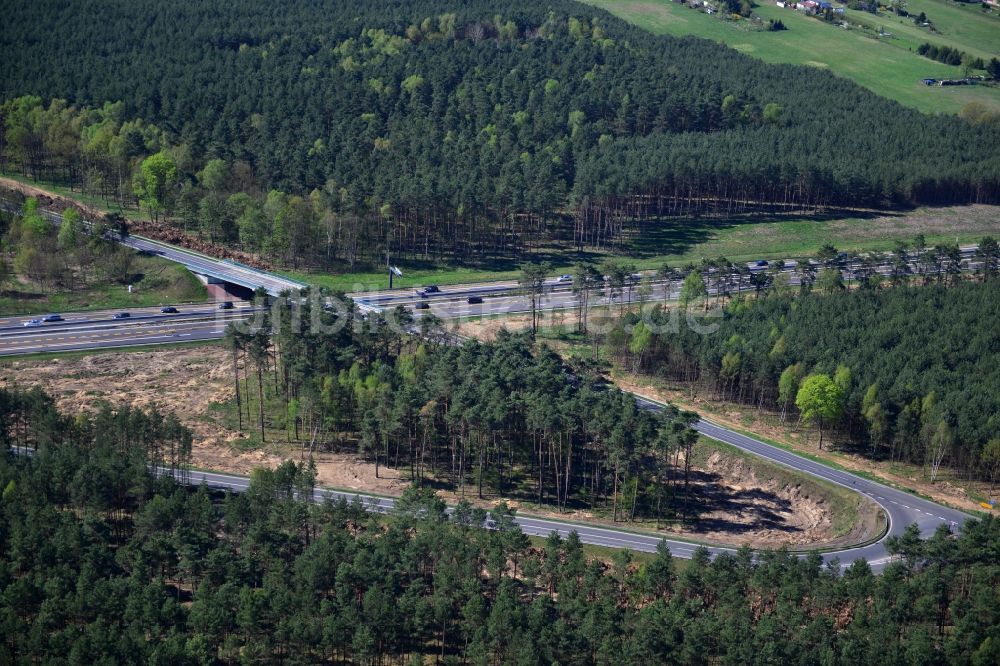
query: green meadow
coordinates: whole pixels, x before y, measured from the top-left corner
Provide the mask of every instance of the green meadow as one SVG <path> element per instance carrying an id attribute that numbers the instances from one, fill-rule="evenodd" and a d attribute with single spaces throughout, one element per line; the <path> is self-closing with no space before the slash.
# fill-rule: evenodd
<path id="1" fill-rule="evenodd" d="M 958 7 L 939 0 L 913 0 L 908 3 L 910 12 L 924 11 L 940 32 L 936 35 L 914 25 L 912 20 L 889 16 L 877 16 L 848 10 L 849 19 L 870 25 L 871 31 L 853 25 L 848 29 L 826 23 L 789 8 L 779 8 L 770 0 L 761 3 L 753 12 L 765 20 L 780 19 L 788 30 L 774 32 L 749 30 L 747 21 L 727 21 L 670 0 L 584 0 L 655 33 L 678 36 L 693 35 L 719 42 L 767 62 L 799 64 L 829 69 L 834 74 L 848 78 L 878 94 L 928 113 L 957 113 L 969 102 L 977 101 L 1000 112 L 1000 87 L 982 86 L 924 86 L 920 80 L 924 78 L 956 78 L 962 75 L 961 68 L 936 62 L 916 54 L 916 48 L 924 41 L 951 46 L 983 58 L 1000 53 L 1000 20 L 996 11 L 985 14 L 978 7 Z M 880 26 L 892 36 L 878 37 Z"/>

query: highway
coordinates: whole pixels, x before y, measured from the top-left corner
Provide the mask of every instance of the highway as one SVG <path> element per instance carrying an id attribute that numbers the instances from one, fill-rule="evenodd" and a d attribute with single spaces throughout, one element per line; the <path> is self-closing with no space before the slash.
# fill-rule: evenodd
<path id="1" fill-rule="evenodd" d="M 24 324 L 36 317 L 11 317 L 0 320 L 0 356 L 47 352 L 162 344 L 221 338 L 228 323 L 246 318 L 253 309 L 244 305 L 238 309 L 221 311 L 210 305 L 178 306 L 178 314 L 162 314 L 157 307 L 135 310 L 128 319 L 113 319 L 114 311 L 66 314 L 61 322 Z M 900 535 L 908 525 L 915 523 L 923 536 L 930 536 L 941 524 L 955 529 L 970 516 L 838 469 L 830 468 L 703 419 L 695 426 L 702 434 L 787 467 L 864 494 L 883 508 L 889 522 L 888 535 Z M 378 311 L 401 305 L 410 308 L 423 301 L 429 307 L 416 313 L 431 312 L 444 319 L 524 312 L 530 307 L 515 281 L 457 286 L 421 298 L 411 289 L 350 295 L 363 311 Z M 187 266 L 192 271 L 254 289 L 261 286 L 273 294 L 305 285 L 233 263 L 217 260 L 143 238 L 128 237 L 120 241 L 140 251 L 150 252 Z M 555 530 L 564 536 L 575 529 L 585 543 L 644 551 L 654 551 L 661 538 L 655 535 L 522 516 L 517 520 L 527 534 L 545 536 Z M 883 539 L 867 545 L 824 553 L 825 560 L 839 559 L 843 565 L 864 557 L 877 571 L 890 560 Z M 578 300 L 570 283 L 553 278 L 546 281 L 541 309 L 574 308 Z M 239 491 L 246 488 L 249 480 L 237 476 L 196 472 L 190 480 Z M 654 282 L 649 300 L 664 300 L 678 297 L 679 281 Z M 743 275 L 718 276 L 730 283 L 725 288 L 732 292 L 752 290 Z M 695 547 L 687 541 L 667 540 L 672 553 L 680 557 L 690 557 Z M 608 292 L 591 294 L 591 306 L 614 303 L 629 298 L 628 291 L 613 300 Z M 392 507 L 392 499 L 360 496 L 375 510 L 386 511 Z M 961 247 L 964 264 L 968 268 L 976 247 Z M 647 409 L 661 409 L 659 405 L 637 395 L 638 404 Z M 335 491 L 317 490 L 316 499 L 345 494 Z M 793 285 L 797 280 L 794 262 L 785 262 Z M 467 303 L 470 295 L 484 299 L 480 304 Z M 709 549 L 715 554 L 732 549 L 714 547 Z M 845 267 L 845 278 L 856 268 L 850 264 Z M 764 271 L 766 267 L 750 265 L 749 271 Z M 891 268 L 883 264 L 878 270 L 885 275 Z"/>
<path id="2" fill-rule="evenodd" d="M 517 281 L 497 281 L 444 287 L 437 292 L 420 295 L 418 289 L 410 288 L 347 294 L 354 302 L 385 310 L 400 305 L 413 309 L 418 302 L 426 303 L 428 307 L 424 312 L 430 312 L 443 319 L 513 313 L 530 311 L 530 301 Z M 756 291 L 748 276 L 755 273 L 768 273 L 771 265 L 759 266 L 754 262 L 748 262 L 746 272 L 718 275 L 713 271 L 707 277 L 710 285 L 720 282 L 719 286 L 709 286 L 708 293 L 713 297 L 720 288 L 729 295 Z M 540 310 L 575 308 L 579 298 L 573 291 L 572 282 L 553 277 L 545 280 Z M 638 281 L 633 281 L 631 291 L 627 286 L 614 295 L 605 287 L 592 288 L 590 301 L 590 307 L 637 300 Z M 675 299 L 679 296 L 682 280 L 665 281 L 654 278 L 650 282 L 651 292 L 648 301 L 661 301 Z M 787 275 L 789 286 L 798 286 L 800 282 L 797 261 L 789 259 L 780 262 L 782 274 Z M 974 259 L 977 245 L 960 246 L 963 271 L 970 271 L 978 266 Z M 859 263 L 851 260 L 842 267 L 842 277 L 848 281 L 855 281 Z M 889 262 L 882 262 L 876 268 L 877 273 L 884 277 L 890 276 L 893 268 Z M 468 297 L 481 297 L 483 304 L 468 304 Z M 918 274 L 914 255 L 910 263 L 911 274 Z M 817 272 L 821 267 L 817 262 L 812 263 Z M 653 278 L 647 271 L 645 279 Z"/>
<path id="3" fill-rule="evenodd" d="M 146 308 L 129 311 L 129 319 L 115 319 L 114 315 L 121 311 L 106 311 L 84 312 L 64 315 L 64 321 L 25 326 L 25 322 L 38 321 L 39 316 L 0 318 L 0 357 L 48 352 L 83 350 L 178 343 L 221 338 L 228 323 L 246 318 L 254 309 L 245 304 L 239 304 L 231 310 L 220 310 L 213 304 L 177 306 L 178 314 L 160 314 L 160 308 Z"/>

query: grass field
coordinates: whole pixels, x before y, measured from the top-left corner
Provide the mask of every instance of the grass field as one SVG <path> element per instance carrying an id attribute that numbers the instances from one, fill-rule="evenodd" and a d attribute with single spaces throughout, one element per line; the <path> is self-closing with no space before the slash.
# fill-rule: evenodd
<path id="1" fill-rule="evenodd" d="M 867 216 L 770 220 L 755 218 L 743 220 L 677 220 L 644 223 L 636 237 L 615 255 L 591 252 L 584 257 L 596 263 L 609 258 L 633 263 L 640 269 L 654 269 L 666 264 L 679 266 L 721 256 L 734 261 L 793 258 L 815 254 L 823 244 L 831 243 L 843 251 L 891 250 L 899 239 L 908 242 L 921 232 L 929 243 L 976 243 L 985 235 L 1000 237 L 1000 206 L 981 205 L 918 209 L 902 213 L 884 213 Z M 518 272 L 508 265 L 471 268 L 410 268 L 403 264 L 404 276 L 393 281 L 398 288 L 433 284 L 459 284 L 489 280 L 516 279 Z M 344 274 L 286 273 L 289 277 L 336 290 L 353 291 L 387 287 L 388 280 L 385 272 Z M 552 248 L 547 254 L 552 263 L 552 274 L 569 272 L 580 258 L 574 251 Z"/>
<path id="2" fill-rule="evenodd" d="M 892 36 L 884 39 L 891 44 L 914 52 L 920 44 L 927 42 L 941 46 L 949 46 L 986 60 L 1000 56 L 1000 12 L 984 13 L 978 5 L 957 4 L 940 0 L 908 0 L 907 9 L 912 15 L 924 12 L 935 28 L 934 33 L 929 28 L 916 25 L 911 17 L 901 17 L 886 13 L 875 15 L 864 12 L 847 9 L 846 14 L 849 21 L 869 26 L 876 30 L 882 28 Z"/>
<path id="3" fill-rule="evenodd" d="M 992 57 L 1000 57 L 1000 10 L 995 8 L 986 12 L 977 4 L 948 2 L 944 0 L 908 0 L 907 5 L 908 11 L 913 14 L 925 13 L 930 21 L 941 34 L 933 34 L 926 41 L 935 42 L 942 39 L 954 46 L 985 59 Z M 919 30 L 926 29 L 913 26 Z"/>
<path id="4" fill-rule="evenodd" d="M 49 292 L 34 285 L 23 283 L 8 283 L 0 293 L 0 315 L 33 314 L 99 309 L 111 309 L 152 306 L 168 303 L 177 303 L 203 301 L 207 299 L 207 292 L 204 286 L 184 267 L 157 257 L 137 255 L 132 268 L 136 280 L 133 285 L 133 292 L 129 294 L 126 285 L 119 284 L 99 283 L 84 289 Z"/>
<path id="5" fill-rule="evenodd" d="M 993 109 L 1000 110 L 1000 88 L 980 86 L 928 87 L 919 82 L 923 78 L 953 78 L 961 76 L 961 68 L 937 63 L 908 50 L 925 41 L 957 46 L 963 50 L 984 56 L 1000 50 L 1000 20 L 991 15 L 980 15 L 977 9 L 952 7 L 939 0 L 919 0 L 910 3 L 910 11 L 920 12 L 919 5 L 945 34 L 917 40 L 916 34 L 900 32 L 900 38 L 877 39 L 870 32 L 856 28 L 848 30 L 822 22 L 793 10 L 779 8 L 769 0 L 763 0 L 754 12 L 766 20 L 780 18 L 788 29 L 780 32 L 749 31 L 670 0 L 583 0 L 655 33 L 698 36 L 720 42 L 767 62 L 800 64 L 826 68 L 879 94 L 925 112 L 957 113 L 967 102 L 978 101 Z M 891 32 L 896 29 L 895 17 L 870 17 Z"/>

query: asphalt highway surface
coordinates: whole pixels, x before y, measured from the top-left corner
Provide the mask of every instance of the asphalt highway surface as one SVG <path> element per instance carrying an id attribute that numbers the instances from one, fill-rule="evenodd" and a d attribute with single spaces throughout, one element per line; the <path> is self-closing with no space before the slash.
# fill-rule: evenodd
<path id="1" fill-rule="evenodd" d="M 41 315 L 0 319 L 0 357 L 37 353 L 177 343 L 221 338 L 229 322 L 243 320 L 253 309 L 242 303 L 231 310 L 220 310 L 213 304 L 177 306 L 178 313 L 162 314 L 159 308 L 130 309 L 128 318 L 117 319 L 113 316 L 123 311 L 82 312 L 62 315 L 64 322 L 41 322 Z"/>
<path id="2" fill-rule="evenodd" d="M 497 281 L 483 283 L 442 287 L 439 292 L 422 294 L 420 289 L 410 288 L 347 294 L 357 303 L 384 310 L 400 305 L 418 312 L 430 312 L 443 319 L 523 312 L 530 310 L 530 301 L 516 281 Z M 540 310 L 575 308 L 578 301 L 571 281 L 554 277 L 545 280 Z M 719 278 L 726 282 L 726 291 L 731 294 L 752 292 L 756 289 L 749 281 L 749 274 L 770 272 L 771 264 L 758 266 L 756 262 L 749 262 L 744 275 L 712 276 L 710 284 Z M 590 306 L 637 301 L 638 280 L 634 280 L 630 290 L 628 286 L 613 295 L 608 288 L 591 289 Z M 682 280 L 667 281 L 652 279 L 650 301 L 672 300 L 678 297 Z M 797 287 L 800 283 L 796 260 L 784 260 L 780 271 L 787 276 L 789 285 Z M 977 267 L 974 257 L 977 246 L 967 245 L 960 248 L 964 271 Z M 855 272 L 859 267 L 858 262 L 848 262 L 843 266 L 842 273 L 845 280 L 856 280 Z M 891 275 L 893 266 L 886 262 L 877 266 L 877 272 L 884 277 Z M 468 304 L 469 297 L 483 298 L 482 304 Z M 915 262 L 910 263 L 912 274 L 919 272 Z M 708 288 L 709 295 L 716 295 L 717 288 Z M 426 304 L 428 309 L 416 309 L 418 303 Z M 653 277 L 647 274 L 640 276 L 646 279 Z M 820 265 L 814 262 L 814 267 L 819 271 Z"/>

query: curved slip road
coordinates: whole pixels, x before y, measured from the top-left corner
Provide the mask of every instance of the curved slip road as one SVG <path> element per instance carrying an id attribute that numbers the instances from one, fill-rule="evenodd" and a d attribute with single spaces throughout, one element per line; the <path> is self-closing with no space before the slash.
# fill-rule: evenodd
<path id="1" fill-rule="evenodd" d="M 853 548 L 844 548 L 825 552 L 822 558 L 827 562 L 837 559 L 843 567 L 864 558 L 875 571 L 880 571 L 891 559 L 884 542 L 888 536 L 902 534 L 908 525 L 916 523 L 923 537 L 930 536 L 942 524 L 954 530 L 971 517 L 962 512 L 944 507 L 902 491 L 826 466 L 702 419 L 694 427 L 702 434 L 783 466 L 845 487 L 867 496 L 884 509 L 889 522 L 887 533 L 877 542 Z M 660 537 L 654 534 L 518 515 L 516 522 L 527 535 L 544 537 L 555 531 L 564 537 L 575 530 L 584 543 L 614 548 L 623 548 L 643 552 L 654 552 L 661 541 L 665 541 L 672 555 L 689 559 L 699 545 L 690 542 Z M 337 490 L 316 489 L 314 501 L 344 498 L 351 502 L 357 496 L 371 512 L 389 513 L 394 505 L 394 499 Z M 249 478 L 233 475 L 198 471 L 190 473 L 187 483 L 208 485 L 238 492 L 245 491 L 249 485 Z M 636 395 L 637 402 L 643 409 L 660 410 L 662 405 Z M 712 555 L 735 552 L 734 548 L 706 546 Z"/>
<path id="2" fill-rule="evenodd" d="M 864 557 L 877 571 L 891 559 L 885 548 L 885 539 L 889 536 L 901 535 L 910 524 L 917 524 L 922 537 L 929 537 L 943 524 L 954 530 L 972 517 L 963 512 L 943 506 L 912 494 L 814 461 L 723 427 L 708 420 L 700 419 L 695 426 L 696 430 L 706 436 L 783 466 L 844 487 L 867 496 L 885 511 L 889 524 L 886 536 L 874 543 L 859 547 L 834 550 L 823 555 L 826 561 L 837 557 L 844 565 Z M 636 397 L 639 404 L 656 404 L 640 397 Z"/>
<path id="3" fill-rule="evenodd" d="M 575 530 L 584 543 L 614 548 L 623 548 L 643 552 L 655 552 L 657 546 L 663 539 L 659 536 L 554 520 L 517 516 L 516 521 L 524 533 L 532 536 L 547 537 L 554 531 L 565 537 Z M 391 512 L 394 506 L 394 499 L 351 492 L 317 488 L 313 494 L 313 501 L 322 502 L 328 499 L 353 501 L 356 497 L 362 502 L 367 510 L 384 514 Z M 209 486 L 242 493 L 248 489 L 250 480 L 246 477 L 212 472 L 191 471 L 184 482 L 193 485 L 204 483 Z M 690 558 L 699 546 L 688 542 L 667 540 L 671 553 L 677 557 Z M 735 552 L 735 549 L 710 547 L 711 553 Z"/>

